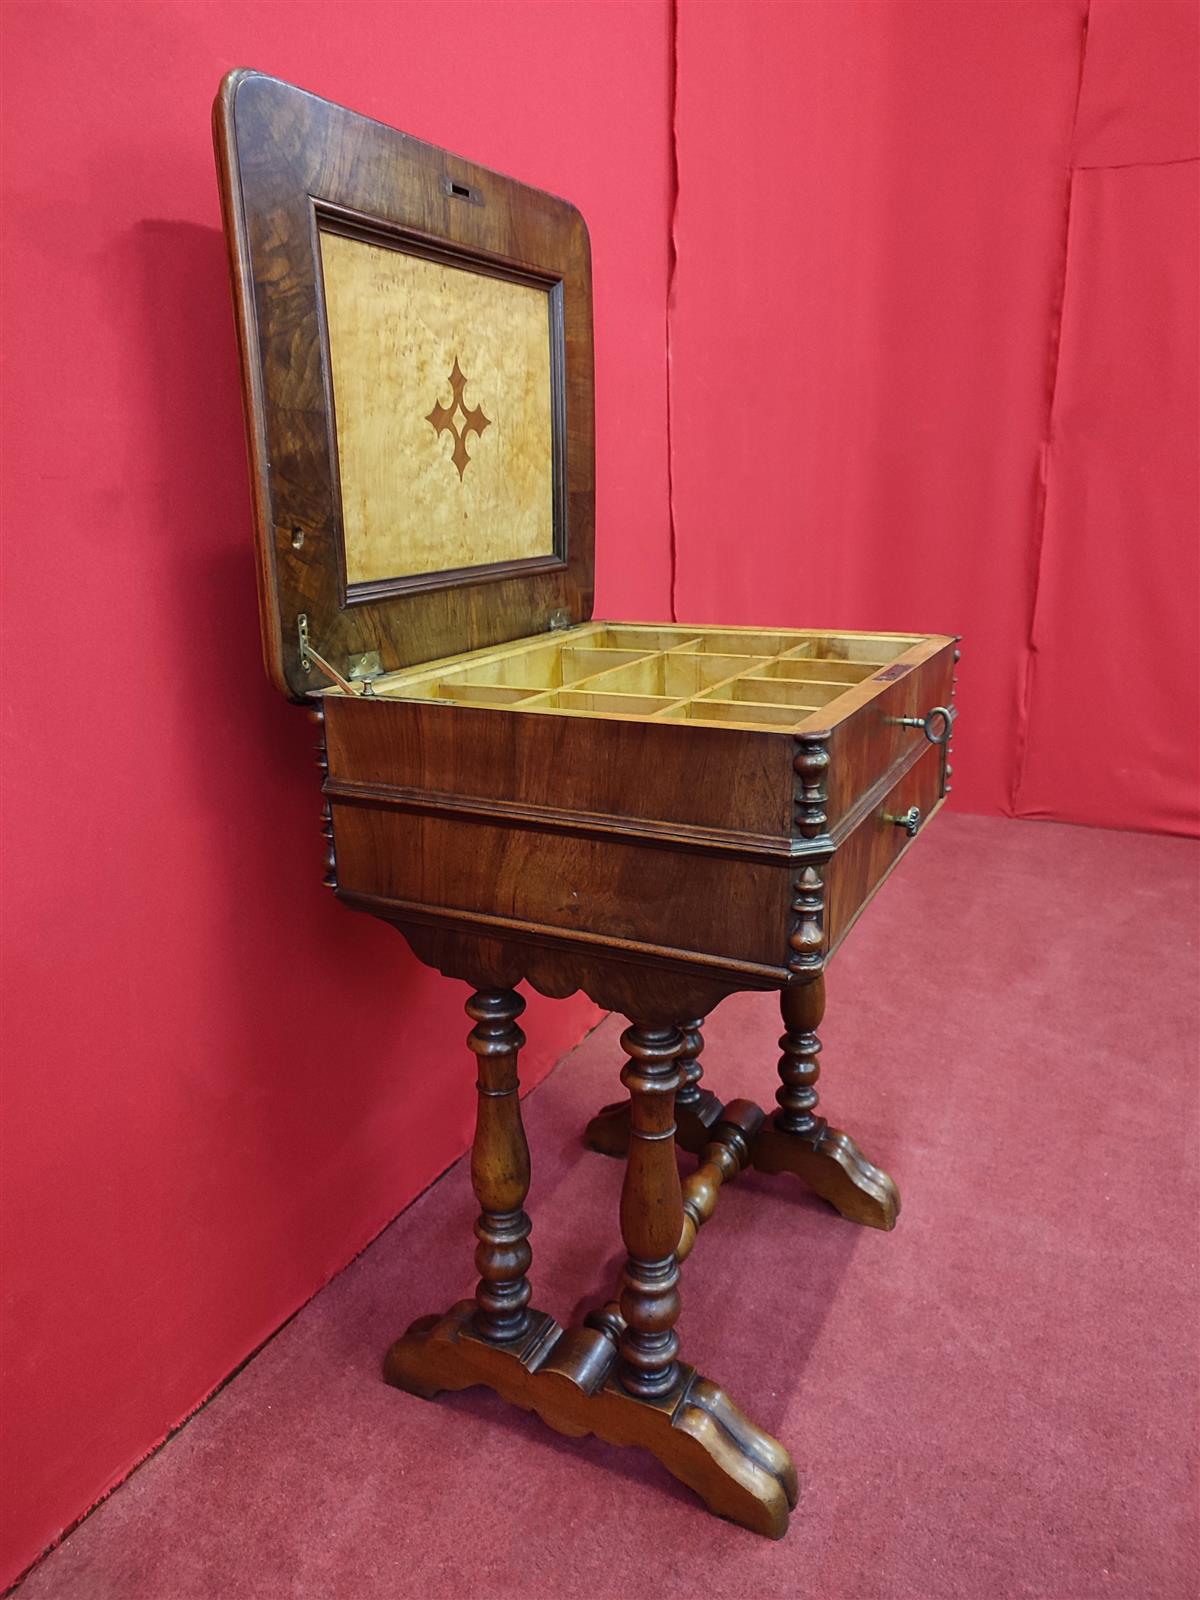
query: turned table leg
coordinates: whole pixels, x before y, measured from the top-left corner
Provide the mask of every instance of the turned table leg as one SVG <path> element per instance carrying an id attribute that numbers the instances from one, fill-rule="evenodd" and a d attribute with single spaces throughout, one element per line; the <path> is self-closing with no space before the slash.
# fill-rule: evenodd
<path id="1" fill-rule="evenodd" d="M 785 1031 L 780 1043 L 778 1109 L 754 1140 L 751 1165 L 766 1174 L 789 1172 L 801 1178 L 849 1220 L 886 1230 L 893 1228 L 900 1208 L 899 1194 L 887 1174 L 872 1164 L 849 1136 L 817 1115 L 820 1042 L 817 1031 L 825 1011 L 825 978 L 820 966 L 795 980 L 780 994 Z M 727 1110 L 716 1094 L 700 1086 L 701 1019 L 681 1024 L 683 1044 L 677 1061 L 681 1083 L 676 1095 L 676 1144 L 692 1153 L 702 1154 Z M 584 1138 L 589 1147 L 607 1155 L 626 1155 L 631 1149 L 631 1100 L 605 1106 L 588 1124 Z"/>
<path id="2" fill-rule="evenodd" d="M 673 1328 L 680 1309 L 676 1255 L 684 1220 L 681 1184 L 674 1154 L 674 1099 L 681 1080 L 677 1059 L 684 1040 L 675 1027 L 645 1028 L 635 1024 L 624 1032 L 621 1043 L 630 1057 L 620 1077 L 628 1090 L 631 1138 L 620 1206 L 621 1231 L 628 1254 L 619 1301 L 626 1326 L 620 1342 L 619 1379 L 626 1390 L 644 1398 L 658 1397 L 676 1387 L 678 1340 Z"/>
<path id="3" fill-rule="evenodd" d="M 473 995 L 466 1008 L 475 1023 L 467 1042 L 478 1061 L 476 1133 L 471 1156 L 472 1185 L 482 1211 L 474 1227 L 478 1241 L 475 1258 L 480 1277 L 476 1292 L 475 1328 L 485 1338 L 502 1342 L 519 1337 L 528 1329 L 530 1289 L 526 1275 L 533 1259 L 528 1240 L 532 1225 L 523 1208 L 530 1184 L 530 1157 L 520 1109 L 517 1057 L 526 1040 L 516 1020 L 525 1009 L 525 1001 L 512 990 L 482 990 Z"/>
<path id="4" fill-rule="evenodd" d="M 699 1153 L 709 1140 L 713 1126 L 720 1119 L 723 1104 L 717 1094 L 702 1086 L 703 1069 L 700 1060 L 704 1047 L 702 1030 L 705 1018 L 698 1018 L 681 1023 L 683 1045 L 678 1062 L 681 1075 L 681 1086 L 676 1095 L 676 1142 L 691 1153 Z"/>
<path id="5" fill-rule="evenodd" d="M 482 1385 L 572 1437 L 592 1433 L 611 1443 L 645 1447 L 714 1511 L 770 1538 L 783 1535 L 797 1494 L 796 1472 L 783 1446 L 748 1420 L 717 1386 L 678 1360 L 679 1254 L 691 1250 L 698 1229 L 712 1214 L 722 1182 L 744 1168 L 760 1113 L 752 1106 L 731 1107 L 732 1119 L 715 1130 L 699 1172 L 689 1182 L 686 1209 L 674 1155 L 673 1107 L 684 1040 L 677 1027 L 631 1025 L 621 1039 L 630 1056 L 621 1078 L 629 1091 L 631 1145 L 621 1203 L 621 1228 L 628 1255 L 617 1298 L 565 1332 L 552 1318 L 529 1307 L 530 1224 L 523 1208 L 529 1185 L 529 1160 L 517 1094 L 516 1060 L 523 1038 L 516 1022 L 524 1003 L 510 990 L 480 990 L 467 1005 L 475 1024 L 468 1042 L 479 1060 L 479 1106 L 471 1176 L 481 1211 L 476 1227 L 479 1280 L 476 1299 L 460 1301 L 443 1316 L 423 1316 L 389 1349 L 384 1370 L 389 1383 L 423 1397 Z"/>
<path id="6" fill-rule="evenodd" d="M 778 1110 L 756 1139 L 752 1155 L 752 1166 L 765 1173 L 790 1172 L 801 1178 L 849 1220 L 886 1230 L 894 1227 L 900 1204 L 898 1192 L 889 1176 L 872 1164 L 848 1135 L 828 1124 L 817 1112 L 821 1046 L 817 1031 L 825 1012 L 825 982 L 822 970 L 783 989 L 780 1002 L 785 1030 L 780 1042 Z"/>
<path id="7" fill-rule="evenodd" d="M 797 1496 L 796 1472 L 785 1450 L 738 1410 L 718 1386 L 678 1360 L 679 1255 L 690 1251 L 700 1224 L 712 1214 L 722 1179 L 743 1167 L 750 1149 L 737 1125 L 717 1131 L 727 1142 L 712 1142 L 701 1180 L 690 1187 L 687 1214 L 675 1156 L 675 1097 L 683 1078 L 679 1063 L 690 1043 L 677 1027 L 631 1024 L 620 1040 L 629 1058 L 620 1078 L 629 1092 L 630 1142 L 620 1204 L 621 1233 L 628 1253 L 618 1300 L 587 1319 L 587 1328 L 619 1340 L 617 1361 L 601 1396 L 621 1437 L 648 1447 L 675 1476 L 698 1492 L 712 1511 L 773 1537 L 782 1537 Z"/>
<path id="8" fill-rule="evenodd" d="M 477 1120 L 471 1156 L 471 1180 L 481 1210 L 475 1225 L 477 1284 L 475 1300 L 459 1302 L 445 1318 L 434 1315 L 418 1318 L 391 1348 L 385 1361 L 385 1378 L 398 1387 L 430 1399 L 443 1389 L 489 1381 L 487 1374 L 463 1377 L 469 1368 L 439 1338 L 452 1324 L 454 1337 L 469 1339 L 470 1350 L 490 1348 L 517 1362 L 560 1332 L 552 1317 L 529 1308 L 530 1220 L 523 1207 L 530 1185 L 530 1157 L 521 1114 L 517 1062 L 525 1038 L 517 1023 L 526 1002 L 511 989 L 481 989 L 473 994 L 465 1007 L 474 1024 L 467 1042 L 477 1061 Z"/>
<path id="9" fill-rule="evenodd" d="M 713 1126 L 720 1120 L 722 1103 L 717 1095 L 701 1085 L 703 1070 L 699 1059 L 704 1047 L 702 1031 L 704 1018 L 697 1018 L 680 1024 L 683 1043 L 678 1059 L 681 1082 L 675 1098 L 676 1142 L 681 1148 L 699 1154 L 710 1138 Z M 588 1123 L 584 1137 L 587 1147 L 607 1155 L 625 1157 L 630 1147 L 630 1101 L 626 1099 L 602 1108 Z"/>

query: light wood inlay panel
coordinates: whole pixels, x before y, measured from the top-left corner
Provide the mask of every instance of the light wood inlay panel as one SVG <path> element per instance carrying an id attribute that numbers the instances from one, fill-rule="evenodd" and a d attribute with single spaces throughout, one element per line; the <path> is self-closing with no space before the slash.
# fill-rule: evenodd
<path id="1" fill-rule="evenodd" d="M 554 538 L 549 297 L 545 291 L 325 231 L 320 236 L 339 460 L 347 581 L 350 585 L 552 555 Z"/>

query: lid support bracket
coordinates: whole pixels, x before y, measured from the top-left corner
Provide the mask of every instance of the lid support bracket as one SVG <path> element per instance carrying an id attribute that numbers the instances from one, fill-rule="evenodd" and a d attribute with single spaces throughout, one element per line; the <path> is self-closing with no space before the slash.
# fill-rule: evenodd
<path id="1" fill-rule="evenodd" d="M 356 696 L 366 696 L 374 694 L 369 679 L 357 683 L 351 682 L 334 668 L 313 646 L 310 639 L 307 613 L 301 613 L 297 619 L 297 635 L 301 670 L 307 674 L 315 666 L 337 685 L 346 694 Z"/>

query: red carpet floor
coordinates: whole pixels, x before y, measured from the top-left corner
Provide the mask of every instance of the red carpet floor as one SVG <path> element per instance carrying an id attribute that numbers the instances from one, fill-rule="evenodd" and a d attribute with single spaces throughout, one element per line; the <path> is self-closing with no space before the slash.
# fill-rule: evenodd
<path id="1" fill-rule="evenodd" d="M 802 1493 L 787 1539 L 772 1544 L 710 1517 L 650 1459 L 591 1440 L 568 1441 L 479 1391 L 427 1404 L 384 1387 L 378 1360 L 409 1319 L 470 1292 L 473 1203 L 461 1161 L 26 1580 L 21 1600 L 233 1600 L 281 1597 L 786 1597 L 790 1600 L 1191 1600 L 1196 1594 L 1196 1226 L 1197 852 L 1188 841 L 966 817 L 944 817 L 892 881 L 831 968 L 823 1108 L 897 1178 L 905 1208 L 890 1236 L 846 1224 L 789 1179 L 746 1178 L 727 1193 L 684 1272 L 683 1351 L 792 1450 Z M 525 1111 L 534 1152 L 535 1302 L 564 1317 L 608 1290 L 616 1264 L 619 1165 L 580 1150 L 583 1122 L 616 1089 L 618 1024 L 610 1017 L 529 1100 Z M 772 1096 L 778 1022 L 770 997 L 741 996 L 719 1009 L 706 1032 L 708 1081 L 728 1095 Z"/>

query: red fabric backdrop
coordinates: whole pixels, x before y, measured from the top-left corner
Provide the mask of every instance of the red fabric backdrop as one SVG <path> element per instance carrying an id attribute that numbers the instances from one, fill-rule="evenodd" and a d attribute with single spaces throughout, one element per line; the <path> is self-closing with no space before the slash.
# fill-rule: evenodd
<path id="1" fill-rule="evenodd" d="M 670 608 L 666 358 L 670 175 L 669 17 L 665 4 L 284 4 L 11 1 L 5 10 L 6 442 L 4 482 L 5 1144 L 5 1542 L 0 1582 L 15 1574 L 465 1144 L 472 1108 L 458 991 L 419 968 L 388 929 L 332 908 L 320 884 L 309 728 L 268 689 L 261 675 L 232 327 L 206 119 L 217 78 L 231 64 L 256 64 L 575 199 L 590 221 L 596 264 L 600 614 L 658 617 Z M 1189 7 L 1078 0 L 710 5 L 683 0 L 678 14 L 671 448 L 677 613 L 690 619 L 962 630 L 965 635 L 957 804 L 1168 830 L 1188 827 L 1194 555 L 1194 164 Z M 591 1007 L 531 1005 L 528 1083 L 582 1030 Z"/>
<path id="2" fill-rule="evenodd" d="M 1200 240 L 1197 199 L 1197 9 L 1192 5 L 1092 0 L 1072 151 L 1061 327 L 1045 457 L 1045 498 L 1015 807 L 1018 814 L 1177 832 L 1195 832 L 1200 744 L 1195 699 L 1200 682 L 1200 539 L 1195 526 L 1200 484 L 1197 469 Z"/>
<path id="3" fill-rule="evenodd" d="M 1167 0 L 1001 0 L 723 5 L 684 0 L 678 15 L 676 269 L 671 317 L 672 442 L 678 614 L 684 618 L 955 631 L 965 634 L 955 802 L 966 808 L 1165 831 L 1194 831 L 1198 770 L 1196 690 L 1196 10 Z"/>
<path id="4" fill-rule="evenodd" d="M 320 885 L 319 802 L 308 721 L 269 689 L 261 669 L 235 344 L 208 122 L 211 97 L 227 67 L 254 64 L 577 200 L 591 223 L 597 288 L 600 604 L 618 613 L 664 615 L 668 602 L 664 312 L 667 273 L 669 32 L 666 6 L 129 4 L 6 4 L 5 154 L 7 438 L 4 461 L 5 1013 L 3 1586 L 466 1146 L 474 1097 L 462 988 L 419 968 L 396 933 L 337 907 Z M 580 1002 L 530 1004 L 525 1084 L 535 1082 L 597 1013 Z M 471 1282 L 471 1238 L 462 1239 L 462 1284 Z"/>

